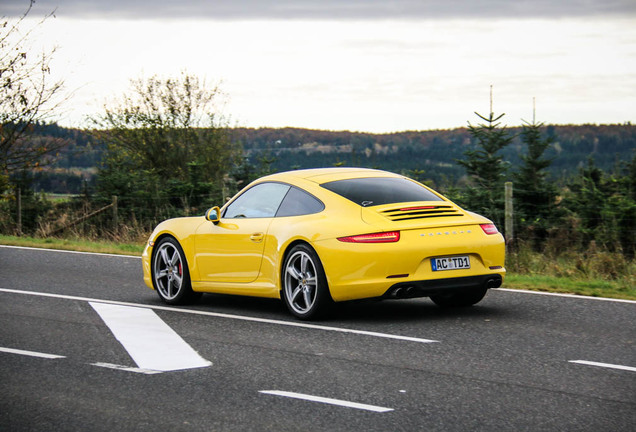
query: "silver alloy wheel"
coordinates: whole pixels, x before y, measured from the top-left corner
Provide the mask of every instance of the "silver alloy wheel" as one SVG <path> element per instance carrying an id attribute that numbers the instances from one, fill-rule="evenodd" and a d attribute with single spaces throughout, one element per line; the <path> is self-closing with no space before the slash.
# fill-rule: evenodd
<path id="1" fill-rule="evenodd" d="M 154 276 L 156 287 L 161 297 L 167 300 L 174 300 L 179 294 L 183 285 L 183 266 L 181 254 L 171 242 L 165 242 L 160 247 L 156 253 L 154 268 Z"/>
<path id="2" fill-rule="evenodd" d="M 308 313 L 312 308 L 317 298 L 318 286 L 318 279 L 315 265 L 310 256 L 305 251 L 299 250 L 294 253 L 287 261 L 287 265 L 285 271 L 284 287 L 289 306 L 297 313 L 302 315 Z"/>

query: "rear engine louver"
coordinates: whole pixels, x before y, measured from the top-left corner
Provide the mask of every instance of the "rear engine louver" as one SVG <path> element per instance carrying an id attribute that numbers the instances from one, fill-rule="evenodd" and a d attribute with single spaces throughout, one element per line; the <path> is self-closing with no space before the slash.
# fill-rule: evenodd
<path id="1" fill-rule="evenodd" d="M 431 206 L 405 207 L 385 210 L 381 212 L 382 215 L 393 221 L 403 221 L 407 220 L 431 218 L 448 217 L 454 217 L 463 216 L 463 214 L 455 207 L 448 205 L 433 205 Z"/>

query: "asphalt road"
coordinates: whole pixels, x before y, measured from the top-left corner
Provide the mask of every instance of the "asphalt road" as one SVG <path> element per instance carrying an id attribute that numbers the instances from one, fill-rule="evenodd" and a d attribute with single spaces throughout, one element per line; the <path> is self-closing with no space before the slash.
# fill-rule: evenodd
<path id="1" fill-rule="evenodd" d="M 141 281 L 141 264 L 138 258 L 0 247 L 0 431 L 13 431 L 421 431 L 634 431 L 636 420 L 636 303 L 492 290 L 480 304 L 469 309 L 442 310 L 427 299 L 388 301 L 366 301 L 339 305 L 330 319 L 306 325 L 292 318 L 279 301 L 206 294 L 196 306 L 166 307 Z M 152 311 L 210 366 L 156 373 L 145 371 L 94 305 L 106 302 L 125 312 L 138 305 Z"/>

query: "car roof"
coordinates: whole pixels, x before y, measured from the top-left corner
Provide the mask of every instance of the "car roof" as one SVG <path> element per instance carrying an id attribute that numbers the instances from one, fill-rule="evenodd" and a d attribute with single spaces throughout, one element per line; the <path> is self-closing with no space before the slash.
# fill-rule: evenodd
<path id="1" fill-rule="evenodd" d="M 266 179 L 284 181 L 287 179 L 302 179 L 321 184 L 333 181 L 355 178 L 380 177 L 400 177 L 399 175 L 385 171 L 365 168 L 354 168 L 339 167 L 335 168 L 324 168 L 297 170 L 278 173 L 266 177 Z"/>

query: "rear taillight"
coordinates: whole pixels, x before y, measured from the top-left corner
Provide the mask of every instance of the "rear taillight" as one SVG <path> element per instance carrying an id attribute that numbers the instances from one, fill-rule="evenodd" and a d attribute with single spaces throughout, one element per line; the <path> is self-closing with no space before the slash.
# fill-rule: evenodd
<path id="1" fill-rule="evenodd" d="M 400 231 L 393 231 L 391 232 L 382 232 L 376 233 L 342 237 L 337 239 L 342 242 L 355 243 L 390 243 L 399 241 L 400 237 Z"/>
<path id="2" fill-rule="evenodd" d="M 481 224 L 480 226 L 484 232 L 485 233 L 488 235 L 493 235 L 499 233 L 498 229 L 497 228 L 494 224 Z"/>

